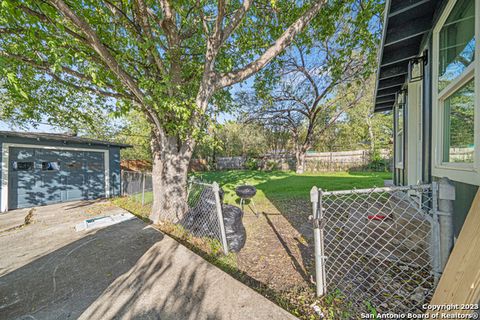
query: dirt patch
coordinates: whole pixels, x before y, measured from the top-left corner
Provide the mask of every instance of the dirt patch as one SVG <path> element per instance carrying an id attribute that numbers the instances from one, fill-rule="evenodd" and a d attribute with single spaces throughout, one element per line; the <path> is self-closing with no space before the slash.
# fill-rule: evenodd
<path id="1" fill-rule="evenodd" d="M 289 222 L 280 212 L 271 206 L 262 205 L 258 218 L 247 210 L 243 220 L 247 233 L 247 241 L 245 246 L 238 255 L 238 268 L 253 278 L 276 290 L 286 290 L 301 287 L 310 286 L 310 270 L 308 261 L 305 261 L 305 253 L 308 249 L 309 244 L 304 238 Z"/>

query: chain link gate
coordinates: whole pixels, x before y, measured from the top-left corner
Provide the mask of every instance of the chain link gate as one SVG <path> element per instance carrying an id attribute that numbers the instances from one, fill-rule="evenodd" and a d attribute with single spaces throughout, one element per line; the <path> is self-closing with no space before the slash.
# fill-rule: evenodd
<path id="1" fill-rule="evenodd" d="M 314 187 L 311 192 L 314 228 L 317 295 L 338 294 L 350 304 L 353 314 L 358 315 L 371 307 L 382 313 L 424 313 L 420 306 L 429 302 L 433 294 L 440 271 L 439 250 L 439 229 L 437 211 L 437 188 L 436 184 L 402 187 L 391 187 L 356 190 L 325 192 Z"/>

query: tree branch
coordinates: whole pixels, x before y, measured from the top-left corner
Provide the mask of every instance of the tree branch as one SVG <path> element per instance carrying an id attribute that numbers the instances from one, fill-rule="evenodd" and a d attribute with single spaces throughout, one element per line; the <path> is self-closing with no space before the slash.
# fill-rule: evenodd
<path id="1" fill-rule="evenodd" d="M 122 69 L 120 65 L 102 42 L 90 25 L 77 15 L 73 11 L 63 0 L 49 0 L 56 9 L 64 15 L 67 19 L 81 30 L 85 34 L 87 42 L 94 51 L 104 60 L 106 64 L 123 84 L 127 87 L 138 100 L 140 105 L 147 111 L 146 114 L 155 124 L 158 130 L 163 132 L 163 128 L 157 115 L 153 109 L 145 103 L 145 96 L 138 86 L 134 79 Z"/>
<path id="2" fill-rule="evenodd" d="M 51 70 L 53 66 L 45 61 L 35 61 L 29 58 L 21 56 L 8 53 L 4 51 L 0 51 L 0 56 L 16 60 L 29 65 L 35 68 L 44 72 L 53 78 L 57 80 L 63 84 L 81 90 L 85 90 L 101 95 L 114 98 L 121 99 L 135 100 L 135 97 L 124 93 L 120 93 L 111 87 L 109 87 L 110 91 L 101 90 L 101 89 L 89 86 L 84 86 L 72 83 L 62 78 Z M 92 83 L 92 78 L 79 72 L 66 67 L 62 66 L 62 71 L 70 76 L 72 76 L 80 80 L 86 81 Z"/>
<path id="3" fill-rule="evenodd" d="M 54 7 L 63 14 L 66 18 L 80 29 L 86 36 L 85 40 L 94 51 L 103 59 L 106 64 L 119 79 L 123 83 L 127 86 L 132 93 L 136 96 L 139 101 L 143 103 L 145 98 L 143 92 L 140 90 L 133 77 L 132 77 L 124 71 L 120 65 L 102 42 L 91 26 L 84 20 L 73 12 L 68 5 L 67 6 L 63 0 L 50 0 Z"/>
<path id="4" fill-rule="evenodd" d="M 149 40 L 153 42 L 154 38 L 148 18 L 149 17 L 148 10 L 147 6 L 143 0 L 137 0 L 139 14 L 142 27 Z M 159 55 L 157 49 L 153 46 L 149 46 L 149 50 L 151 54 L 159 72 L 164 76 L 168 75 L 167 74 L 167 70 L 162 60 Z"/>
<path id="5" fill-rule="evenodd" d="M 253 0 L 244 0 L 241 8 L 237 9 L 234 14 L 229 24 L 224 29 L 222 35 L 221 43 L 225 42 L 236 29 L 240 24 L 243 20 L 244 17 L 250 8 L 252 3 L 253 3 Z"/>
<path id="6" fill-rule="evenodd" d="M 274 58 L 281 53 L 284 49 L 290 45 L 296 35 L 301 32 L 306 25 L 310 22 L 321 9 L 327 0 L 319 0 L 314 3 L 310 9 L 309 9 L 289 27 L 285 31 L 276 41 L 273 45 L 269 48 L 256 60 L 241 69 L 227 73 L 221 75 L 219 79 L 216 83 L 216 88 L 223 88 L 242 81 L 261 70 L 264 67 Z"/>

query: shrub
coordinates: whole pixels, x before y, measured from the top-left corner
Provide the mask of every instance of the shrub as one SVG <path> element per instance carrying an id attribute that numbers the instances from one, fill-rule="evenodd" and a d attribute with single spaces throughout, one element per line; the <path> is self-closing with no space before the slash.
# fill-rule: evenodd
<path id="1" fill-rule="evenodd" d="M 271 171 L 277 169 L 277 165 L 278 166 L 276 161 L 274 160 L 269 160 L 265 163 L 264 168 L 264 170 L 269 171 Z"/>
<path id="2" fill-rule="evenodd" d="M 245 162 L 244 165 L 246 169 L 251 170 L 257 170 L 258 168 L 258 161 L 256 159 L 252 158 L 248 158 Z"/>

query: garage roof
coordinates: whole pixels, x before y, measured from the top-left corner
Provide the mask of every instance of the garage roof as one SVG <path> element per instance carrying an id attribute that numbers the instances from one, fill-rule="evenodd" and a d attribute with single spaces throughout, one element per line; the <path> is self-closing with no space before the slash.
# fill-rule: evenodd
<path id="1" fill-rule="evenodd" d="M 375 112 L 391 110 L 395 101 L 396 92 L 400 91 L 407 78 L 409 61 L 418 55 L 423 39 L 431 30 L 433 23 L 436 9 L 442 1 L 438 0 L 387 0 L 386 5 L 382 43 L 380 50 L 375 97 Z"/>
<path id="2" fill-rule="evenodd" d="M 0 136 L 8 137 L 12 137 L 27 138 L 48 141 L 58 141 L 75 143 L 84 144 L 94 145 L 111 146 L 116 146 L 121 148 L 125 148 L 132 147 L 131 145 L 99 140 L 76 136 L 68 134 L 49 133 L 31 132 L 0 131 Z"/>

